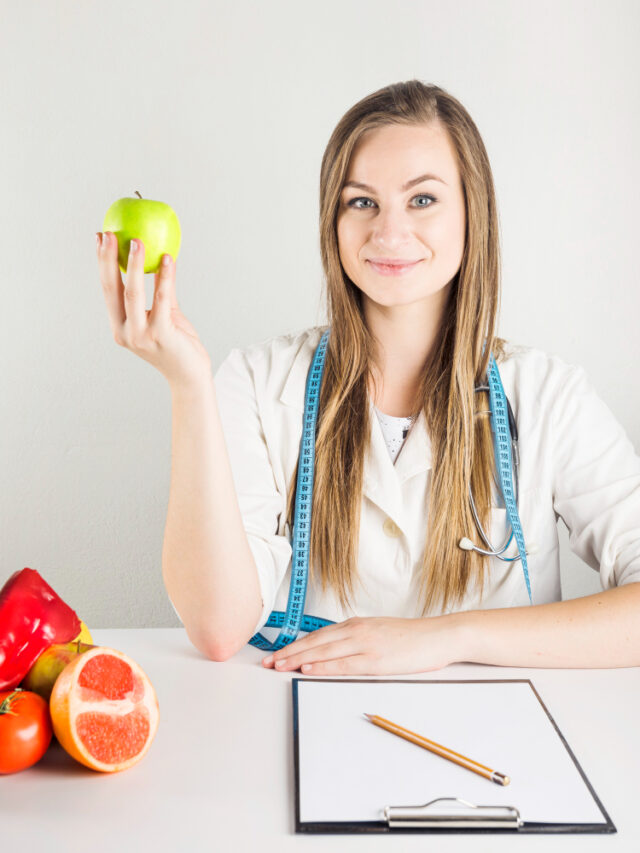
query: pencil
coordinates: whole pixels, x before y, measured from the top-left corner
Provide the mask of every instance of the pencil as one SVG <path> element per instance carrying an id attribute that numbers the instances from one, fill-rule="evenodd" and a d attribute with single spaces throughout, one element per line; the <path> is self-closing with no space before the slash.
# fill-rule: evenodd
<path id="1" fill-rule="evenodd" d="M 366 718 L 376 725 L 407 740 L 482 776 L 497 784 L 505 786 L 510 783 L 510 778 L 503 774 L 464 756 L 456 752 L 396 724 L 377 715 L 363 714 Z"/>

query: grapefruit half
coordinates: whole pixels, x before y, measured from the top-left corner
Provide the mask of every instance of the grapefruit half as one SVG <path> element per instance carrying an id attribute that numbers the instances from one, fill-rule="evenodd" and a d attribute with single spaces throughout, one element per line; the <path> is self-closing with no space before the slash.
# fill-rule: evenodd
<path id="1" fill-rule="evenodd" d="M 60 744 L 77 761 L 96 771 L 113 772 L 127 769 L 141 760 L 148 750 L 159 725 L 159 708 L 156 693 L 148 677 L 136 662 L 122 652 L 106 647 L 97 646 L 72 660 L 62 671 L 56 680 L 50 698 L 50 708 L 53 730 Z"/>

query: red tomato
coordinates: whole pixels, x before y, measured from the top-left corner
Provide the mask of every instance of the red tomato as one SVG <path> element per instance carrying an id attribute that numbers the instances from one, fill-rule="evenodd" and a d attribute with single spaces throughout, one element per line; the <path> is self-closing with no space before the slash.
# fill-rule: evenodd
<path id="1" fill-rule="evenodd" d="M 0 692 L 0 774 L 8 774 L 28 768 L 40 760 L 48 748 L 52 738 L 52 727 L 48 703 L 38 694 L 18 688 Z"/>

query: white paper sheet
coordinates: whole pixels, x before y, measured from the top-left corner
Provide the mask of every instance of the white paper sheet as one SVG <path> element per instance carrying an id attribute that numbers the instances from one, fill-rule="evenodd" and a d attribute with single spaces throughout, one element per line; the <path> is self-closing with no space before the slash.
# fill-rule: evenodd
<path id="1" fill-rule="evenodd" d="M 606 823 L 603 815 L 540 701 L 527 682 L 387 682 L 302 680 L 298 682 L 298 717 L 300 822 L 382 821 L 384 806 L 418 806 L 440 797 L 458 797 L 478 805 L 516 806 L 525 822 L 562 823 Z M 365 719 L 363 713 L 376 714 L 511 777 L 510 785 L 503 787 L 384 730 Z"/>

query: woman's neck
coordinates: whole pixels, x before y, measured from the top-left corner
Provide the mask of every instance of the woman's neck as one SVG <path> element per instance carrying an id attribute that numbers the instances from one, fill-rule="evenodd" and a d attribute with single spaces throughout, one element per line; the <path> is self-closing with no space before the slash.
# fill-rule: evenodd
<path id="1" fill-rule="evenodd" d="M 400 417 L 414 416 L 419 405 L 417 398 L 424 366 L 435 342 L 442 320 L 450 285 L 447 285 L 429 298 L 418 303 L 390 307 L 380 305 L 365 297 L 363 301 L 363 309 L 365 321 L 374 339 L 376 347 L 373 369 L 374 379 L 370 384 L 369 392 L 375 406 L 385 414 Z"/>

